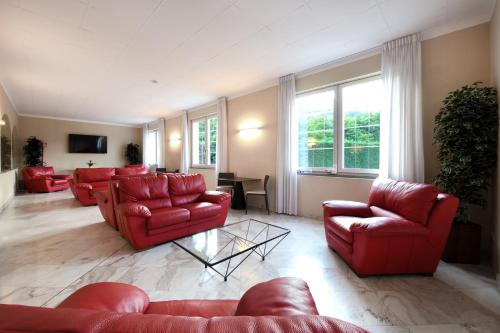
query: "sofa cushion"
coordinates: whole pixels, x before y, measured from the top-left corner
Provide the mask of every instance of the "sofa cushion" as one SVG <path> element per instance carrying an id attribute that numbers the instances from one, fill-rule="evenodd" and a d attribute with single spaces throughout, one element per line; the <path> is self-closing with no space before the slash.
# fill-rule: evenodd
<path id="1" fill-rule="evenodd" d="M 149 298 L 143 290 L 134 286 L 127 284 L 112 282 L 101 282 L 87 285 L 79 289 L 72 294 L 61 303 L 58 308 L 88 309 L 94 310 L 131 313 L 132 312 L 144 313 L 148 307 L 149 303 Z"/>
<path id="2" fill-rule="evenodd" d="M 327 230 L 333 233 L 340 238 L 351 245 L 353 241 L 353 235 L 350 230 L 351 224 L 364 220 L 365 219 L 357 217 L 339 216 L 330 217 L 326 225 Z"/>
<path id="3" fill-rule="evenodd" d="M 50 176 L 54 175 L 54 171 L 53 167 L 27 167 L 26 170 L 30 177 L 37 177 Z"/>
<path id="4" fill-rule="evenodd" d="M 97 182 L 108 181 L 115 173 L 115 168 L 78 168 L 74 171 L 77 176 L 77 181 L 84 183 L 92 183 Z"/>
<path id="5" fill-rule="evenodd" d="M 51 181 L 51 185 L 54 186 L 60 186 L 68 184 L 68 180 L 66 179 L 52 179 Z"/>
<path id="6" fill-rule="evenodd" d="M 187 209 L 176 207 L 171 207 L 169 208 L 163 208 L 151 210 L 151 217 L 148 218 L 147 223 L 147 229 L 156 229 L 177 224 L 189 221 L 190 219 L 190 213 Z"/>
<path id="7" fill-rule="evenodd" d="M 120 203 L 133 202 L 141 204 L 147 207 L 151 210 L 172 207 L 168 186 L 169 181 L 166 176 L 153 176 L 151 177 L 128 177 L 119 180 L 119 187 L 118 185 L 120 199 Z"/>
<path id="8" fill-rule="evenodd" d="M 369 197 L 369 205 L 379 207 L 394 212 L 411 221 L 426 225 L 431 210 L 435 203 L 439 192 L 435 186 L 427 184 L 421 184 L 405 182 L 399 182 L 394 180 L 379 178 L 373 184 Z"/>
<path id="9" fill-rule="evenodd" d="M 197 220 L 201 219 L 215 216 L 222 212 L 222 207 L 221 205 L 208 202 L 196 202 L 179 206 L 186 209 L 190 211 L 190 220 Z"/>
<path id="10" fill-rule="evenodd" d="M 115 173 L 117 176 L 136 175 L 147 174 L 148 172 L 148 170 L 144 167 L 125 167 L 123 168 L 117 168 Z"/>
<path id="11" fill-rule="evenodd" d="M 235 315 L 238 316 L 284 316 L 307 315 L 319 315 L 313 298 L 306 282 L 301 279 L 288 277 L 286 278 L 279 278 L 258 284 L 247 290 L 240 300 Z"/>
<path id="12" fill-rule="evenodd" d="M 169 192 L 171 196 L 173 205 L 178 206 L 194 202 L 196 202 L 201 195 L 206 191 L 206 187 L 203 176 L 200 174 L 192 174 L 186 175 L 168 174 L 169 184 Z"/>
<path id="13" fill-rule="evenodd" d="M 148 314 L 161 314 L 175 316 L 199 317 L 208 318 L 224 316 L 233 316 L 236 310 L 239 300 L 209 300 L 203 299 L 201 300 L 175 300 L 167 301 L 151 302 L 145 313 Z"/>

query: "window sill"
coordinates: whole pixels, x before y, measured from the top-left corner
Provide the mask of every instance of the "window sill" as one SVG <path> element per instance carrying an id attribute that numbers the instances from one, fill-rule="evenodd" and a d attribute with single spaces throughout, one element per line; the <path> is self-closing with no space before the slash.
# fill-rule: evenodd
<path id="1" fill-rule="evenodd" d="M 379 176 L 376 174 L 358 174 L 348 173 L 340 174 L 325 172 L 321 172 L 301 171 L 297 171 L 297 175 L 300 176 L 318 176 L 327 177 L 342 178 L 346 178 L 367 179 L 375 179 Z"/>
<path id="2" fill-rule="evenodd" d="M 189 168 L 192 169 L 215 169 L 215 166 L 201 165 L 193 165 Z"/>

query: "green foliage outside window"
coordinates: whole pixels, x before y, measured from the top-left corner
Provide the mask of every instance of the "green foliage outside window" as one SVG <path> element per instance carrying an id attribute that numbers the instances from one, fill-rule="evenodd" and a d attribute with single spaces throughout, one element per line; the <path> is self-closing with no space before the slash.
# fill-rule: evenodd
<path id="1" fill-rule="evenodd" d="M 216 162 L 216 152 L 217 132 L 217 118 L 213 118 L 209 120 L 210 134 L 210 164 L 215 166 Z"/>

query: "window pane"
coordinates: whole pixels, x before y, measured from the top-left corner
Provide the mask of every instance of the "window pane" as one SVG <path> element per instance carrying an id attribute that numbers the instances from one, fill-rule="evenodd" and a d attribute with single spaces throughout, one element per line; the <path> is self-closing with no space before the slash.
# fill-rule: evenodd
<path id="1" fill-rule="evenodd" d="M 205 119 L 193 121 L 192 126 L 192 139 L 193 137 L 192 150 L 193 164 L 197 165 L 202 164 L 206 164 L 206 123 Z"/>
<path id="2" fill-rule="evenodd" d="M 344 132 L 343 133 L 343 141 L 344 145 L 343 149 L 344 155 L 343 167 L 357 169 L 379 169 L 380 129 L 380 111 L 382 103 L 382 81 L 379 79 L 346 86 L 341 88 L 342 98 L 342 108 Z"/>
<path id="3" fill-rule="evenodd" d="M 209 120 L 209 126 L 210 130 L 209 137 L 209 147 L 210 163 L 208 164 L 215 165 L 216 163 L 216 152 L 217 132 L 217 118 L 212 118 L 210 119 Z"/>
<path id="4" fill-rule="evenodd" d="M 157 159 L 158 145 L 158 140 L 157 135 L 158 137 L 158 132 L 156 131 L 149 131 L 147 137 L 146 163 L 148 165 L 153 165 L 157 164 L 158 158 Z"/>
<path id="5" fill-rule="evenodd" d="M 296 102 L 296 110 L 298 121 L 298 152 L 299 168 L 305 169 L 310 168 L 319 168 L 328 169 L 333 167 L 334 141 L 334 120 L 334 90 L 329 90 L 297 97 Z"/>

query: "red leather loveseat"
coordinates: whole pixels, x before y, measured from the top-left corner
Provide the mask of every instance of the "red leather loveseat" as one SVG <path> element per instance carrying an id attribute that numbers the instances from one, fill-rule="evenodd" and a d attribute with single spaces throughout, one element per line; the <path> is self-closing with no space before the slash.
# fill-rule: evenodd
<path id="1" fill-rule="evenodd" d="M 78 290 L 67 298 L 56 309 L 15 305 L 0 305 L 0 332 L 61 332 L 96 333 L 119 332 L 190 333 L 218 333 L 222 332 L 257 333 L 263 332 L 284 333 L 304 332 L 327 333 L 366 333 L 365 330 L 343 321 L 328 317 L 319 316 L 314 301 L 307 285 L 304 281 L 294 278 L 280 278 L 256 285 L 248 290 L 240 300 L 182 300 L 151 302 L 146 294 L 141 289 L 126 284 L 106 282 L 88 285 Z"/>
<path id="2" fill-rule="evenodd" d="M 118 190 L 119 194 L 115 209 L 120 233 L 127 239 L 134 248 L 141 249 L 149 247 L 188 235 L 203 231 L 224 225 L 227 216 L 231 197 L 227 192 L 207 191 L 203 176 L 199 174 L 184 175 L 180 174 L 169 174 L 152 177 L 127 177 L 119 180 Z"/>
<path id="3" fill-rule="evenodd" d="M 451 195 L 440 193 L 434 185 L 400 182 L 388 179 L 376 179 L 373 185 L 367 203 L 344 201 L 327 201 L 323 203 L 325 232 L 328 245 L 342 257 L 358 275 L 417 273 L 434 274 L 442 254 L 459 202 L 457 198 Z"/>
<path id="4" fill-rule="evenodd" d="M 22 174 L 26 190 L 31 193 L 44 193 L 65 190 L 69 187 L 69 181 L 72 177 L 69 175 L 55 175 L 53 167 L 27 167 L 22 170 Z"/>
<path id="5" fill-rule="evenodd" d="M 79 168 L 75 169 L 73 179 L 70 183 L 71 189 L 76 199 L 80 201 L 83 206 L 97 205 L 97 200 L 94 194 L 99 191 L 107 191 L 108 183 L 112 176 L 117 175 L 134 175 L 147 173 L 147 169 L 144 167 L 137 167 L 129 168 L 126 167 L 122 168 Z"/>

